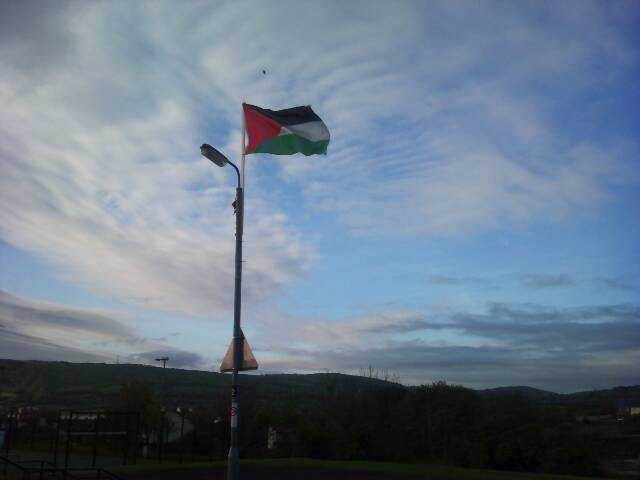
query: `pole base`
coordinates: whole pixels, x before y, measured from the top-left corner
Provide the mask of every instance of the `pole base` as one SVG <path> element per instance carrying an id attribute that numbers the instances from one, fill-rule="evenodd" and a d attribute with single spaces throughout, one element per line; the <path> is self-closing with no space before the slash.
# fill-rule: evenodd
<path id="1" fill-rule="evenodd" d="M 237 448 L 231 447 L 229 451 L 228 457 L 227 480 L 239 480 L 239 456 Z"/>

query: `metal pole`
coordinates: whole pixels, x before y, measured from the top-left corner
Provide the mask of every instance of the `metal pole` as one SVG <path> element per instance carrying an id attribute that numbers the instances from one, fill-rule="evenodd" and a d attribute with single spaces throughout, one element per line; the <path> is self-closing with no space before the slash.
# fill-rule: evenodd
<path id="1" fill-rule="evenodd" d="M 244 179 L 245 137 L 245 125 L 243 112 L 242 117 L 242 133 L 241 164 L 242 174 L 238 173 L 238 186 L 236 190 L 236 231 L 235 264 L 234 311 L 234 327 L 233 331 L 234 353 L 232 367 L 232 387 L 230 419 L 230 446 L 228 458 L 227 480 L 239 480 L 238 423 L 239 413 L 238 390 L 238 372 L 242 365 L 243 339 L 240 325 L 241 313 L 241 289 L 242 267 L 242 245 L 244 210 L 244 193 L 243 189 Z"/>
<path id="2" fill-rule="evenodd" d="M 215 445 L 215 435 L 214 437 L 215 431 L 215 418 L 212 422 L 211 427 L 211 436 L 210 457 L 210 461 L 213 461 L 214 457 Z"/>
<path id="3" fill-rule="evenodd" d="M 193 425 L 192 432 L 192 456 L 191 461 L 194 462 L 197 448 L 197 434 L 196 423 L 195 418 L 192 417 L 192 427 Z"/>
<path id="4" fill-rule="evenodd" d="M 71 446 L 71 431 L 72 425 L 73 413 L 71 410 L 69 413 L 69 417 L 67 425 L 67 429 L 66 433 L 67 435 L 66 442 L 65 455 L 64 468 L 66 469 L 68 466 L 69 455 Z"/>
<path id="5" fill-rule="evenodd" d="M 58 421 L 56 425 L 56 433 L 55 440 L 54 453 L 54 457 L 53 462 L 55 467 L 57 467 L 58 454 L 59 442 L 60 430 L 62 419 L 62 412 L 59 412 Z"/>
<path id="6" fill-rule="evenodd" d="M 162 453 L 164 438 L 164 426 L 165 414 L 164 407 L 161 411 L 162 416 L 161 417 L 160 430 L 158 438 L 158 463 L 162 463 Z"/>
<path id="7" fill-rule="evenodd" d="M 123 461 L 122 465 L 127 465 L 128 461 L 128 454 L 130 446 L 130 424 L 129 413 L 127 412 L 124 417 L 125 419 L 125 426 L 126 430 L 125 434 L 123 452 Z"/>
<path id="8" fill-rule="evenodd" d="M 92 468 L 96 468 L 96 461 L 98 444 L 99 436 L 100 413 L 97 413 L 94 422 L 94 436 L 92 456 Z"/>
<path id="9" fill-rule="evenodd" d="M 228 465 L 227 480 L 238 480 L 239 476 L 238 428 L 239 407 L 238 396 L 238 372 L 242 362 L 242 356 L 243 340 L 240 325 L 240 313 L 241 297 L 240 293 L 241 285 L 243 212 L 243 193 L 242 188 L 237 188 L 236 241 L 236 261 L 234 316 L 234 329 L 233 333 L 234 351 L 232 370 L 231 424 L 230 447 L 228 457 Z"/>
<path id="10" fill-rule="evenodd" d="M 183 442 L 184 426 L 185 412 L 181 410 L 181 423 L 180 440 L 179 461 L 180 464 L 184 463 L 183 462 L 183 450 L 184 446 Z"/>
<path id="11" fill-rule="evenodd" d="M 5 457 L 7 458 L 9 457 L 10 447 L 10 441 L 12 433 L 12 411 L 10 410 L 7 416 L 7 424 L 8 426 L 4 442 L 5 442 Z"/>
<path id="12" fill-rule="evenodd" d="M 33 410 L 31 410 L 31 420 L 32 426 L 30 443 L 30 447 L 32 450 L 34 446 L 37 427 L 37 420 L 33 412 Z"/>
<path id="13" fill-rule="evenodd" d="M 246 133 L 246 122 L 244 112 L 244 106 L 241 113 L 241 122 L 242 126 L 241 131 L 241 154 L 240 177 L 240 186 L 244 191 L 245 185 L 245 155 Z"/>
<path id="14" fill-rule="evenodd" d="M 133 460 L 133 461 L 134 466 L 137 462 L 137 457 L 138 445 L 141 422 L 140 412 L 136 412 L 136 427 L 134 439 Z"/>

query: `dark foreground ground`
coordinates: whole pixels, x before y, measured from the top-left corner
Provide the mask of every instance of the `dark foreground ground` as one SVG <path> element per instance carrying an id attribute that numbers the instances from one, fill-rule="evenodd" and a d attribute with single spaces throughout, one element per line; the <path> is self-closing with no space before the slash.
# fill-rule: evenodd
<path id="1" fill-rule="evenodd" d="M 380 472 L 353 471 L 347 470 L 322 470 L 307 468 L 296 468 L 262 467 L 248 466 L 241 469 L 241 480 L 351 480 L 411 480 L 424 479 L 424 476 L 418 476 Z M 222 467 L 217 468 L 163 472 L 153 472 L 129 474 L 123 474 L 123 480 L 226 480 L 226 469 Z M 431 477 L 431 480 L 445 480 Z"/>
<path id="2" fill-rule="evenodd" d="M 588 480 L 587 477 L 579 477 L 484 470 L 478 470 L 422 465 L 411 465 L 365 462 L 341 462 L 304 459 L 281 460 L 251 460 L 241 465 L 240 476 L 242 480 L 414 480 L 422 479 L 435 480 Z M 136 466 L 115 469 L 115 473 L 125 480 L 226 480 L 226 467 L 223 462 L 212 464 Z"/>

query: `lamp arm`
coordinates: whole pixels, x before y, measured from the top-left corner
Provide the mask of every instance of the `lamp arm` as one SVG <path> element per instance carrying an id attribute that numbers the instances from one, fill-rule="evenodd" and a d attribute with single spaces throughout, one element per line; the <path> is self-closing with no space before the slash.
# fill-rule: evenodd
<path id="1" fill-rule="evenodd" d="M 237 175 L 238 183 L 238 187 L 236 188 L 240 189 L 241 187 L 240 173 L 238 167 L 232 162 L 228 160 L 227 159 L 227 163 L 231 165 L 234 169 Z"/>

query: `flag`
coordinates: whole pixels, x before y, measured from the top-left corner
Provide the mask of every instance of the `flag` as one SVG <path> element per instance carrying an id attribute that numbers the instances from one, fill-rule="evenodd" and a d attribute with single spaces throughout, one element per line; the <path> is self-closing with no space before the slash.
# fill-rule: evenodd
<path id="1" fill-rule="evenodd" d="M 245 127 L 248 134 L 248 143 L 245 149 L 245 154 L 260 153 L 267 153 L 279 155 L 288 155 L 299 153 L 306 155 L 321 154 L 326 154 L 330 138 L 329 131 L 324 123 L 309 106 L 301 106 L 275 111 L 243 103 L 243 107 L 245 118 Z"/>

